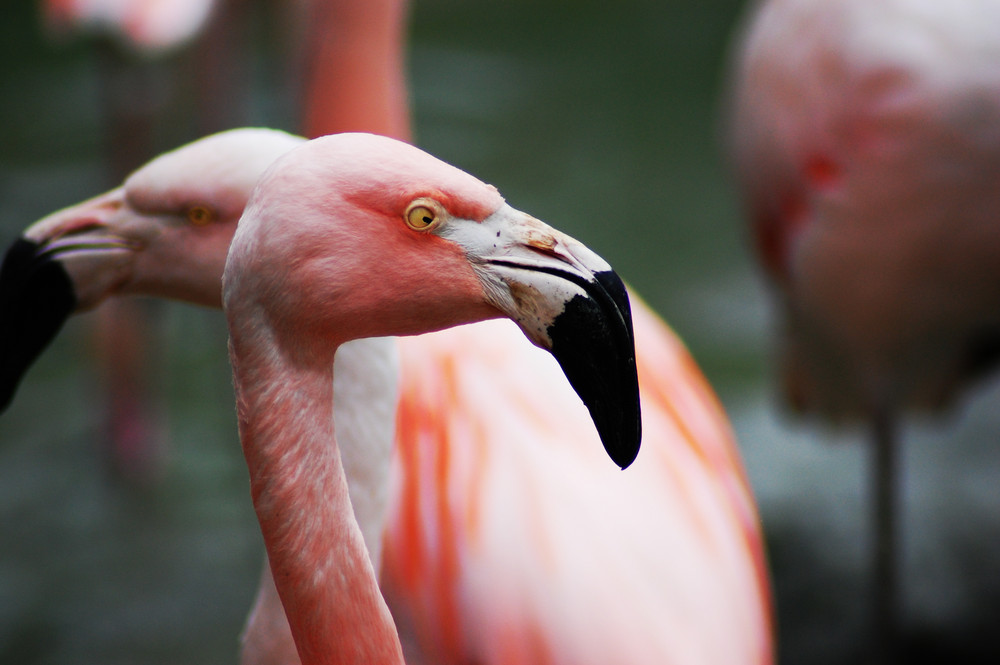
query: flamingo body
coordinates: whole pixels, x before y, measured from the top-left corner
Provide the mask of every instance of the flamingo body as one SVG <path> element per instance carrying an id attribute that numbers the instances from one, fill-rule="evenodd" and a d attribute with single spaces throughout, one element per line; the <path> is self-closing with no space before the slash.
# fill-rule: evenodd
<path id="1" fill-rule="evenodd" d="M 560 369 L 543 352 L 520 348 L 517 329 L 502 320 L 401 340 L 402 388 L 382 587 L 404 636 L 416 643 L 414 662 L 483 663 L 770 663 L 768 588 L 756 511 L 730 434 L 713 395 L 684 348 L 654 314 L 632 296 L 645 444 L 636 464 L 626 474 L 618 473 L 587 445 L 594 437 L 581 401 L 563 387 Z M 726 640 L 713 637 L 725 625 Z M 435 408 L 444 399 L 449 409 Z"/>
<path id="2" fill-rule="evenodd" d="M 1000 197 L 1000 55 L 1000 5 L 990 0 L 963 0 L 953 3 L 913 0 L 823 2 L 819 0 L 773 0 L 761 3 L 741 42 L 734 76 L 732 134 L 736 166 L 761 260 L 779 291 L 786 322 L 782 361 L 788 392 L 797 407 L 834 414 L 867 413 L 876 407 L 904 405 L 943 406 L 951 401 L 957 389 L 992 366 L 1000 350 L 1000 278 L 1000 226 L 996 223 Z"/>
<path id="3" fill-rule="evenodd" d="M 916 0 L 863 1 L 769 0 L 758 4 L 736 49 L 730 127 L 735 166 L 759 255 L 776 292 L 783 319 L 780 358 L 785 390 L 794 408 L 835 418 L 867 417 L 873 436 L 873 638 L 878 661 L 892 662 L 900 646 L 897 611 L 897 417 L 906 408 L 939 410 L 952 404 L 963 389 L 996 367 L 1000 354 L 1000 242 L 1000 69 L 1000 4 L 992 0 L 962 0 L 951 3 Z"/>

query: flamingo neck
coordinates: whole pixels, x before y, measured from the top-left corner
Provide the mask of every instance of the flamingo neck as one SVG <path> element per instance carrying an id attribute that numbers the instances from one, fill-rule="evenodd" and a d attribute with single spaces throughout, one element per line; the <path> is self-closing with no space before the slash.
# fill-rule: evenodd
<path id="1" fill-rule="evenodd" d="M 303 665 L 362 663 L 402 663 L 401 647 L 392 618 L 379 590 L 371 561 L 352 509 L 345 472 L 333 430 L 333 387 L 331 363 L 322 363 L 317 367 L 293 361 L 259 338 L 249 343 L 234 331 L 230 346 L 236 392 L 241 441 L 249 471 L 252 495 L 275 582 Z"/>

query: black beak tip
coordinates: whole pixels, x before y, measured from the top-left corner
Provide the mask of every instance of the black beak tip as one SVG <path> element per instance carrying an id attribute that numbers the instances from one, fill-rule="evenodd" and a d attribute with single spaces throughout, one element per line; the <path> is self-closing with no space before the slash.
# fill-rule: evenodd
<path id="1" fill-rule="evenodd" d="M 587 289 L 588 296 L 578 295 L 571 299 L 549 329 L 553 353 L 571 384 L 587 407 L 609 456 L 622 469 L 627 468 L 636 458 L 641 444 L 641 415 L 633 330 L 627 290 L 618 275 L 610 271 L 595 274 L 595 282 Z"/>
<path id="2" fill-rule="evenodd" d="M 607 396 L 598 397 L 592 402 L 587 404 L 606 451 L 611 458 L 622 470 L 634 463 L 640 449 L 641 439 L 641 419 L 638 383 L 631 384 L 628 371 L 624 369 L 621 383 L 625 393 L 618 400 Z M 634 356 L 631 360 L 632 376 L 635 376 Z"/>
<path id="3" fill-rule="evenodd" d="M 621 469 L 625 469 L 633 463 L 637 456 L 640 449 L 641 439 L 641 421 L 638 406 L 637 400 L 633 421 L 629 422 L 624 422 L 612 432 L 602 432 L 601 437 L 606 451 L 611 458 Z"/>
<path id="4" fill-rule="evenodd" d="M 38 256 L 39 244 L 20 237 L 9 248 L 0 267 L 0 414 L 6 409 L 12 400 L 20 381 L 31 365 L 54 338 L 75 308 L 76 300 L 71 279 L 59 262 Z"/>

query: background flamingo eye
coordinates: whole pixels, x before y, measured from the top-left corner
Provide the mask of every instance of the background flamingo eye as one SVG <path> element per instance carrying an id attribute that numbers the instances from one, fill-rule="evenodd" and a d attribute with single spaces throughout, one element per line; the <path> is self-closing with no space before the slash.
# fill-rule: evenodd
<path id="1" fill-rule="evenodd" d="M 187 213 L 188 220 L 194 225 L 199 226 L 204 226 L 208 224 L 213 220 L 215 216 L 211 209 L 205 206 L 199 205 L 190 207 Z"/>
<path id="2" fill-rule="evenodd" d="M 409 227 L 415 230 L 424 230 L 431 226 L 438 218 L 438 212 L 429 206 L 421 203 L 415 203 L 406 211 L 406 221 Z"/>

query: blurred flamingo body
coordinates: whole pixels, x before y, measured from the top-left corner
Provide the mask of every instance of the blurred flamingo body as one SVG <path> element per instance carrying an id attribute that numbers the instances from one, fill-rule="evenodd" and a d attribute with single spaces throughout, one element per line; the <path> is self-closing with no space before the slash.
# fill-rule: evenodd
<path id="1" fill-rule="evenodd" d="M 216 4 L 216 0 L 47 0 L 42 3 L 44 22 L 51 33 L 59 35 L 77 31 L 111 36 L 122 44 L 138 52 L 156 52 L 178 47 L 194 38 L 206 24 Z"/>
<path id="2" fill-rule="evenodd" d="M 615 662 L 769 663 L 772 657 L 769 588 L 756 510 L 724 412 L 685 348 L 640 299 L 632 298 L 645 437 L 643 451 L 628 473 L 617 472 L 602 456 L 585 410 L 550 357 L 526 344 L 512 324 L 496 321 L 400 340 L 400 389 L 383 546 L 381 587 L 399 625 L 407 658 L 412 662 L 604 662 L 615 652 Z M 48 217 L 27 230 L 25 237 L 44 246 L 118 243 L 142 251 L 57 255 L 72 278 L 80 306 L 92 307 L 114 294 L 141 292 L 218 306 L 222 266 L 235 224 L 257 175 L 273 159 L 302 141 L 277 131 L 243 129 L 222 133 L 161 156 L 129 178 L 123 188 Z M 296 656 L 272 580 L 266 574 L 245 638 L 243 663 L 294 662 Z M 210 224 L 189 222 L 191 200 L 213 212 Z"/>
<path id="3" fill-rule="evenodd" d="M 945 406 L 986 360 L 980 353 L 1000 331 L 1000 312 L 993 306 L 1000 294 L 996 259 L 1000 241 L 996 211 L 1000 193 L 1000 74 L 994 65 L 1000 55 L 1000 5 L 990 0 L 965 0 L 944 4 L 924 0 L 862 1 L 777 0 L 763 3 L 744 40 L 734 82 L 733 147 L 737 169 L 760 254 L 786 308 L 788 343 L 784 348 L 790 393 L 799 407 L 829 413 L 866 413 L 881 405 Z"/>
<path id="4" fill-rule="evenodd" d="M 769 0 L 758 5 L 738 46 L 732 85 L 730 134 L 735 166 L 759 256 L 776 291 L 783 319 L 780 358 L 785 390 L 794 408 L 840 418 L 858 416 L 871 419 L 876 436 L 877 562 L 883 630 L 892 632 L 894 586 L 893 430 L 897 413 L 908 407 L 939 409 L 950 404 L 968 384 L 993 368 L 1000 357 L 1000 231 L 1000 69 L 1000 5 L 992 0 L 962 0 L 951 3 L 916 0 L 863 1 Z"/>
<path id="5" fill-rule="evenodd" d="M 606 426 L 618 420 L 620 406 L 639 415 L 630 317 L 624 288 L 605 262 L 580 244 L 507 205 L 495 189 L 403 143 L 371 135 L 340 134 L 311 141 L 278 159 L 257 185 L 238 226 L 223 276 L 223 301 L 230 329 L 230 344 L 241 439 L 250 474 L 252 495 L 278 589 L 302 663 L 402 663 L 402 651 L 391 616 L 384 602 L 348 497 L 347 482 L 333 431 L 333 354 L 341 342 L 374 334 L 408 334 L 504 315 L 516 320 L 526 336 L 553 352 L 578 390 L 590 380 L 617 382 L 618 375 L 634 388 L 588 404 L 607 452 L 622 465 L 631 464 L 638 449 L 639 431 Z M 560 351 L 561 329 L 594 345 L 594 354 Z M 592 362 L 607 351 L 617 359 L 611 366 Z M 626 336 L 589 332 L 591 324 L 599 331 L 608 325 Z M 413 288 L 411 277 L 431 288 Z M 582 298 L 595 303 L 576 309 Z M 585 366 L 583 376 L 570 368 Z"/>

